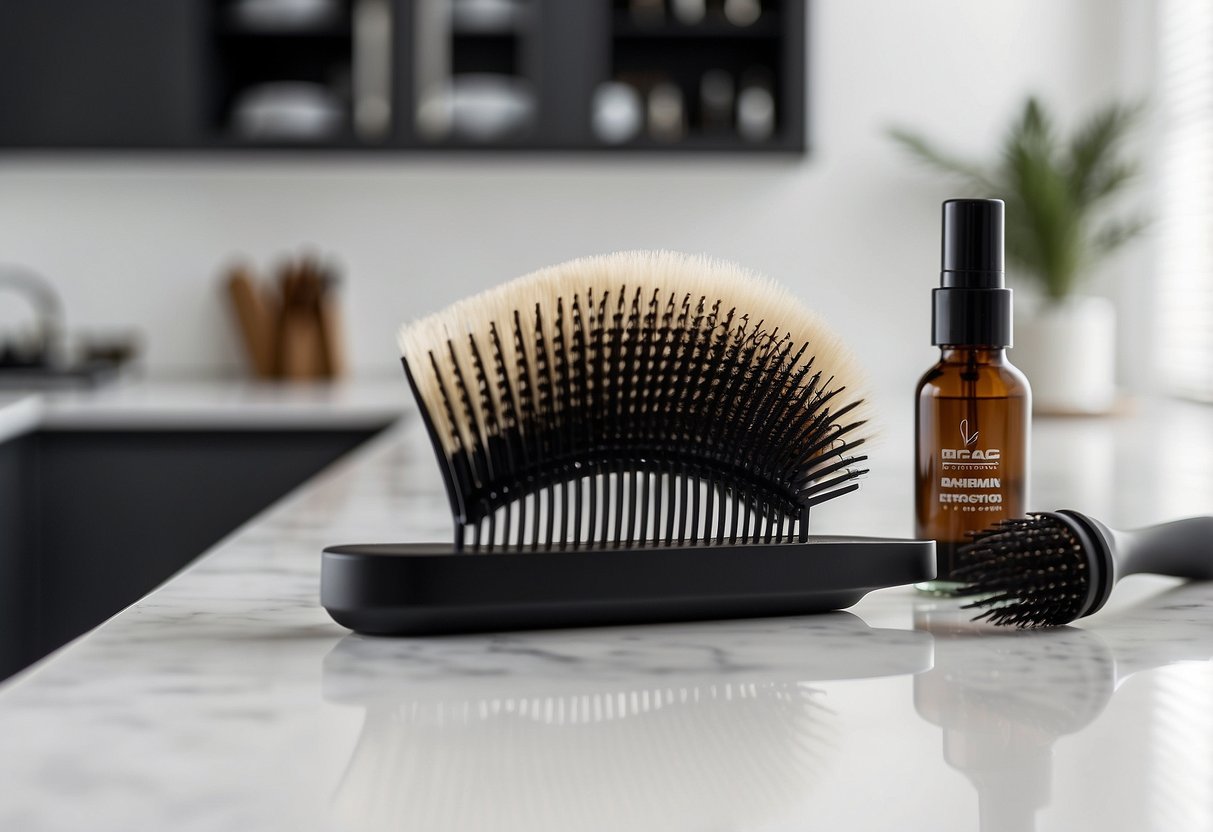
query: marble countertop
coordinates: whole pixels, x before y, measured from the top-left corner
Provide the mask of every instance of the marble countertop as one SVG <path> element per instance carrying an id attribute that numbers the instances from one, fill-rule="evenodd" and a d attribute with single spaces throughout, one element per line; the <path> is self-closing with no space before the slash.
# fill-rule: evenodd
<path id="1" fill-rule="evenodd" d="M 401 377 L 362 379 L 332 383 L 277 383 L 225 379 L 159 380 L 125 379 L 101 388 L 70 391 L 0 394 L 0 442 L 39 427 L 57 430 L 101 430 L 252 429 L 269 427 L 283 429 L 359 429 L 379 427 L 400 417 L 411 405 L 407 387 Z"/>
<path id="2" fill-rule="evenodd" d="M 25 394 L 0 394 L 0 442 L 23 434 L 38 426 L 42 412 L 43 402 L 38 396 Z"/>
<path id="3" fill-rule="evenodd" d="M 1073 627 L 1037 634 L 971 626 L 955 604 L 896 588 L 873 593 L 848 612 L 798 618 L 419 639 L 376 639 L 352 635 L 330 621 L 317 602 L 319 549 L 332 543 L 446 539 L 449 521 L 439 477 L 417 419 L 402 421 L 230 536 L 178 577 L 92 632 L 0 687 L 0 829 L 47 830 L 693 830 L 916 829 L 951 830 L 1213 830 L 1213 586 L 1142 576 L 1126 578 L 1103 611 Z M 1038 421 L 1034 442 L 1034 508 L 1080 507 L 1118 526 L 1160 521 L 1213 508 L 1213 408 L 1159 403 L 1117 420 Z M 910 527 L 909 425 L 894 423 L 872 457 L 873 472 L 860 491 L 820 510 L 821 532 L 905 535 Z"/>

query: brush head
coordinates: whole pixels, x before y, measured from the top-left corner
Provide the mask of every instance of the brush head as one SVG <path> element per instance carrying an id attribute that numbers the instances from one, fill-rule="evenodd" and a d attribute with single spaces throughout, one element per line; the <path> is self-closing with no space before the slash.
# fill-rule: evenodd
<path id="1" fill-rule="evenodd" d="M 1036 513 L 1025 518 L 1006 520 L 975 534 L 972 541 L 960 550 L 956 579 L 965 584 L 959 594 L 979 597 L 965 607 L 985 610 L 974 619 L 1021 628 L 1062 626 L 1090 612 L 1095 552 L 1086 534 L 1070 519 L 1058 514 Z"/>
<path id="2" fill-rule="evenodd" d="M 573 543 L 736 543 L 806 536 L 809 508 L 857 487 L 863 426 L 860 374 L 849 353 L 821 319 L 773 282 L 729 263 L 669 252 L 631 252 L 576 260 L 527 275 L 401 328 L 399 339 L 403 360 L 442 465 L 461 546 L 466 531 L 473 545 L 534 546 Z"/>

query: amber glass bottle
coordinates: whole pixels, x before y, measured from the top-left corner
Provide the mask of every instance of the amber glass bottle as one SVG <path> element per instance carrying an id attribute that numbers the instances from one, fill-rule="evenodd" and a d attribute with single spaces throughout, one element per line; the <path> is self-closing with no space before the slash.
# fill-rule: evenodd
<path id="1" fill-rule="evenodd" d="M 1005 348 L 1011 345 L 1011 291 L 1003 286 L 1003 203 L 999 200 L 948 200 L 943 207 L 943 247 L 941 285 L 933 296 L 933 342 L 941 348 L 941 360 L 922 377 L 916 390 L 916 446 L 915 491 L 916 535 L 937 541 L 937 579 L 918 588 L 946 594 L 959 586 L 952 579 L 957 549 L 975 532 L 1003 519 L 1024 516 L 1027 501 L 1031 403 L 1030 386 L 1025 376 L 1006 359 Z"/>

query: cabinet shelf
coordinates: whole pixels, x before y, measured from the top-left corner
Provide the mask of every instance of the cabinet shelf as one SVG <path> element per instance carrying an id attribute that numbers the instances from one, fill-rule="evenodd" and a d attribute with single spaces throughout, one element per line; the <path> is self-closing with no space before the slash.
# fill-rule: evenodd
<path id="1" fill-rule="evenodd" d="M 294 29 L 265 29 L 234 26 L 225 26 L 217 31 L 218 37 L 234 40 L 245 41 L 298 40 L 300 41 L 333 39 L 346 40 L 352 38 L 352 27 L 346 23 L 317 27 Z"/>
<path id="2" fill-rule="evenodd" d="M 664 40 L 675 39 L 712 39 L 716 40 L 751 39 L 780 39 L 781 31 L 775 13 L 767 12 L 750 26 L 739 26 L 722 19 L 708 19 L 698 24 L 684 24 L 669 22 L 656 25 L 638 24 L 628 13 L 618 12 L 614 16 L 613 33 L 615 38 Z"/>
<path id="3" fill-rule="evenodd" d="M 8 71 L 0 75 L 0 100 L 6 103 L 0 126 L 0 153 L 21 150 L 82 152 L 114 150 L 199 152 L 408 153 L 438 154 L 583 152 L 602 156 L 803 153 L 805 145 L 807 0 L 761 0 L 762 14 L 749 26 L 735 26 L 714 8 L 702 22 L 686 26 L 671 16 L 654 26 L 639 24 L 629 11 L 629 0 L 523 0 L 507 25 L 461 28 L 458 20 L 435 27 L 416 0 L 380 0 L 380 4 L 334 0 L 334 13 L 309 25 L 273 27 L 233 16 L 234 0 L 124 0 L 120 9 L 91 0 L 47 0 L 36 3 L 0 3 L 0 48 Z M 513 139 L 486 141 L 428 141 L 417 126 L 420 103 L 456 74 L 503 75 L 503 89 L 516 82 L 533 92 L 534 107 L 526 132 Z M 316 139 L 254 141 L 235 134 L 236 110 L 250 89 L 276 81 L 309 84 L 343 111 L 344 132 Z M 770 89 L 774 129 L 768 141 L 750 142 L 733 133 L 706 133 L 703 128 L 720 124 L 719 111 L 709 120 L 701 97 L 704 74 L 715 69 L 731 75 L 738 90 L 756 77 Z M 594 115 L 598 91 L 608 82 L 630 83 L 641 97 L 641 128 L 632 141 L 611 144 L 596 136 Z M 644 98 L 659 82 L 675 86 L 682 97 L 685 136 L 678 142 L 657 141 L 643 125 L 649 112 Z M 480 92 L 460 101 L 491 122 L 511 102 Z M 374 138 L 359 136 L 352 128 L 369 100 Z M 298 98 L 274 101 L 287 121 L 303 108 Z M 435 31 L 450 42 L 433 51 Z M 383 29 L 367 31 L 365 21 L 378 19 Z"/>

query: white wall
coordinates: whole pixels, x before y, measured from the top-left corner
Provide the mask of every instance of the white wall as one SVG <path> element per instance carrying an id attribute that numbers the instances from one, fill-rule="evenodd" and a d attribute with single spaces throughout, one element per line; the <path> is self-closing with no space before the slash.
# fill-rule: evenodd
<path id="1" fill-rule="evenodd" d="M 893 122 L 919 127 L 965 151 L 986 152 L 1025 93 L 1038 91 L 1063 111 L 1092 106 L 1122 88 L 1125 47 L 1140 39 L 1121 30 L 1121 4 L 1100 0 L 811 0 L 811 153 L 804 159 L 427 158 L 236 159 L 0 157 L 0 260 L 25 263 L 53 277 L 65 297 L 71 324 L 80 327 L 138 326 L 146 335 L 148 366 L 156 373 L 235 372 L 240 358 L 216 281 L 221 264 L 239 252 L 262 262 L 307 243 L 336 254 L 349 270 L 345 307 L 352 360 L 360 373 L 395 372 L 394 330 L 399 322 L 527 270 L 577 255 L 633 247 L 668 247 L 731 257 L 791 284 L 855 344 L 881 388 L 905 394 L 929 361 L 929 292 L 937 278 L 938 203 L 949 189 L 907 163 L 882 133 Z"/>

